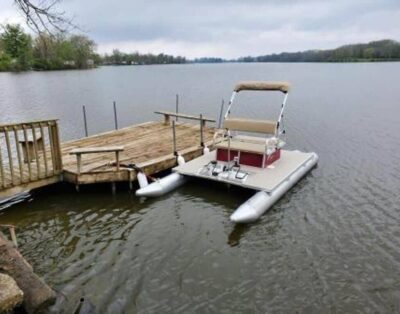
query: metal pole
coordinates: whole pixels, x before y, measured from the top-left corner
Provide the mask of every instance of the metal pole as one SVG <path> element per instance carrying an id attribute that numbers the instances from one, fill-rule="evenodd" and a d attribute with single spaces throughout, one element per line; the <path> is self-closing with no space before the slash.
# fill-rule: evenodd
<path id="1" fill-rule="evenodd" d="M 281 106 L 281 109 L 278 120 L 277 125 L 275 136 L 278 136 L 279 138 L 280 133 L 279 129 L 280 129 L 282 121 L 283 115 L 283 114 L 287 100 L 288 96 L 288 92 L 286 92 Z"/>
<path id="2" fill-rule="evenodd" d="M 230 115 L 231 108 L 234 100 L 237 93 L 238 92 L 234 91 L 231 96 L 231 98 L 228 104 L 228 108 L 224 116 L 225 119 L 229 117 L 228 116 Z"/>
<path id="3" fill-rule="evenodd" d="M 83 105 L 83 112 L 84 124 L 85 132 L 85 136 L 88 137 L 88 129 L 87 125 L 86 110 L 85 105 Z"/>
<path id="4" fill-rule="evenodd" d="M 178 116 L 179 112 L 179 96 L 180 95 L 176 94 L 176 113 Z M 175 120 L 178 121 L 178 117 L 177 115 Z"/>
<path id="5" fill-rule="evenodd" d="M 16 248 L 17 247 L 18 247 L 17 239 L 16 237 L 15 230 L 15 226 L 13 225 L 0 225 L 0 227 L 4 227 L 9 229 L 10 234 L 11 238 L 12 241 Z"/>
<path id="6" fill-rule="evenodd" d="M 15 232 L 15 228 L 14 226 L 10 226 L 9 228 L 12 241 L 14 243 L 15 247 L 19 247 L 18 246 L 17 240 Z"/>
<path id="7" fill-rule="evenodd" d="M 222 122 L 222 118 L 224 106 L 224 99 L 222 99 L 221 107 L 220 111 L 219 120 L 218 127 L 220 130 Z"/>
<path id="8" fill-rule="evenodd" d="M 118 129 L 118 123 L 117 114 L 116 103 L 114 100 L 113 104 L 114 112 L 115 128 L 117 131 Z"/>
<path id="9" fill-rule="evenodd" d="M 201 113 L 200 116 L 200 144 L 203 148 L 204 147 L 203 134 L 203 117 Z"/>
<path id="10" fill-rule="evenodd" d="M 177 155 L 176 144 L 176 133 L 175 126 L 175 122 L 173 119 L 172 123 L 173 137 L 173 149 L 175 157 Z"/>

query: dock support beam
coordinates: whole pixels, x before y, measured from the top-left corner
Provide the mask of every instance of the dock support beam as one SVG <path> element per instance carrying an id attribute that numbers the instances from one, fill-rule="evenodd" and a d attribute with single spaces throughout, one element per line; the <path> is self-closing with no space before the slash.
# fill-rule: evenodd
<path id="1" fill-rule="evenodd" d="M 129 190 L 132 191 L 133 191 L 133 179 L 134 181 L 133 176 L 133 172 L 134 174 L 133 170 L 130 169 L 129 172 Z"/>
<path id="2" fill-rule="evenodd" d="M 0 225 L 0 227 L 8 228 L 12 242 L 13 243 L 15 247 L 19 247 L 18 246 L 15 230 L 15 226 L 13 225 L 8 224 L 4 225 Z"/>

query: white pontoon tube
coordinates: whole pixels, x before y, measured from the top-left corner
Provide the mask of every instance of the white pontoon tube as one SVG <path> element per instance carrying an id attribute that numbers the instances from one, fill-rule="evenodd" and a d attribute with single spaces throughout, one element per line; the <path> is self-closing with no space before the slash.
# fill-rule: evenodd
<path id="1" fill-rule="evenodd" d="M 145 175 L 141 172 L 138 173 L 138 178 L 140 189 L 135 192 L 136 196 L 147 197 L 157 197 L 165 194 L 181 186 L 187 181 L 186 177 L 182 175 L 177 173 L 173 173 L 161 179 L 157 180 L 150 184 L 147 183 L 147 179 L 144 179 Z M 177 156 L 177 162 L 179 166 L 185 163 L 184 158 L 180 154 L 176 154 Z"/>
<path id="2" fill-rule="evenodd" d="M 177 173 L 173 173 L 169 175 L 150 184 L 136 191 L 136 196 L 145 197 L 157 197 L 165 194 L 181 186 L 187 181 L 187 177 Z"/>
<path id="3" fill-rule="evenodd" d="M 292 174 L 283 182 L 275 189 L 270 193 L 263 191 L 258 192 L 243 204 L 231 215 L 230 220 L 236 223 L 248 223 L 253 222 L 257 220 L 280 198 L 295 184 L 308 172 L 315 166 L 318 160 L 318 156 L 314 153 L 312 157 L 303 165 Z"/>
<path id="4" fill-rule="evenodd" d="M 144 174 L 140 172 L 138 174 L 138 178 L 140 189 L 135 192 L 136 196 L 143 197 L 157 197 L 165 194 L 179 187 L 184 184 L 188 179 L 182 175 L 177 173 L 173 173 L 163 178 L 157 180 L 150 184 L 147 183 L 147 179 L 144 181 Z M 177 151 L 176 140 L 175 121 L 172 121 L 173 141 L 174 154 L 176 157 L 176 161 L 179 166 L 185 163 L 185 159 Z"/>

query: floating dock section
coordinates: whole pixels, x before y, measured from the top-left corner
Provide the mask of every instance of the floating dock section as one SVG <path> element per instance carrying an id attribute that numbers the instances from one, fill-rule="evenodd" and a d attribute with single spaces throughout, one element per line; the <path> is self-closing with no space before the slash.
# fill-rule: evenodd
<path id="1" fill-rule="evenodd" d="M 62 144 L 61 148 L 63 159 L 63 169 L 64 181 L 80 185 L 84 184 L 125 181 L 136 181 L 136 172 L 120 166 L 133 163 L 150 175 L 169 169 L 177 165 L 173 147 L 173 136 L 171 125 L 160 122 L 148 122 L 142 124 Z M 177 150 L 186 160 L 190 160 L 201 155 L 202 151 L 200 144 L 199 126 L 187 123 L 178 123 L 176 126 Z M 83 153 L 81 157 L 81 166 L 78 171 L 77 159 L 75 152 L 82 148 L 84 152 L 86 148 L 101 147 L 105 145 L 113 145 L 109 148 L 123 148 L 118 157 L 120 165 L 118 170 L 116 152 L 96 153 Z M 206 129 L 204 134 L 207 141 L 212 141 L 213 131 Z"/>
<path id="2" fill-rule="evenodd" d="M 181 115 L 179 122 L 173 121 L 175 132 L 173 130 L 170 117 L 177 114 L 158 112 L 164 115 L 164 121 L 148 122 L 79 139 L 61 143 L 59 137 L 59 129 L 57 120 L 47 120 L 13 124 L 0 125 L 0 201 L 19 193 L 62 181 L 74 184 L 78 187 L 85 184 L 100 183 L 114 183 L 125 181 L 131 183 L 136 180 L 136 171 L 124 165 L 134 164 L 142 169 L 146 174 L 151 175 L 172 168 L 177 165 L 175 151 L 179 152 L 187 161 L 202 155 L 202 142 L 210 146 L 215 129 L 206 126 L 206 122 L 215 122 L 211 119 L 200 119 L 194 116 Z M 198 123 L 185 123 L 180 120 L 188 117 L 192 120 L 199 120 Z M 173 132 L 176 140 L 174 145 Z"/>

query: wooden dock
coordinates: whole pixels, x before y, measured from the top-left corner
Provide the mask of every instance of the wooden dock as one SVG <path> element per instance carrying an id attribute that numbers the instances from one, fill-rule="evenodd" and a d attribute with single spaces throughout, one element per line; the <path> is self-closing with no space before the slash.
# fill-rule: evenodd
<path id="1" fill-rule="evenodd" d="M 134 164 L 144 170 L 146 174 L 152 175 L 176 166 L 176 159 L 174 152 L 172 127 L 170 121 L 164 118 L 163 122 L 148 122 L 76 140 L 60 143 L 58 133 L 58 125 L 56 120 L 39 121 L 27 123 L 4 125 L 0 125 L 0 198 L 6 198 L 21 192 L 62 181 L 77 185 L 108 182 L 112 183 L 126 181 L 132 186 L 132 182 L 136 180 L 136 171 L 123 165 Z M 203 142 L 211 146 L 214 129 L 205 125 L 205 120 L 200 123 L 175 123 L 176 149 L 187 161 L 199 156 L 202 152 L 200 130 L 203 130 Z M 116 152 L 119 148 L 121 151 L 117 153 L 120 167 L 116 162 Z M 81 166 L 77 167 L 80 159 Z"/>

